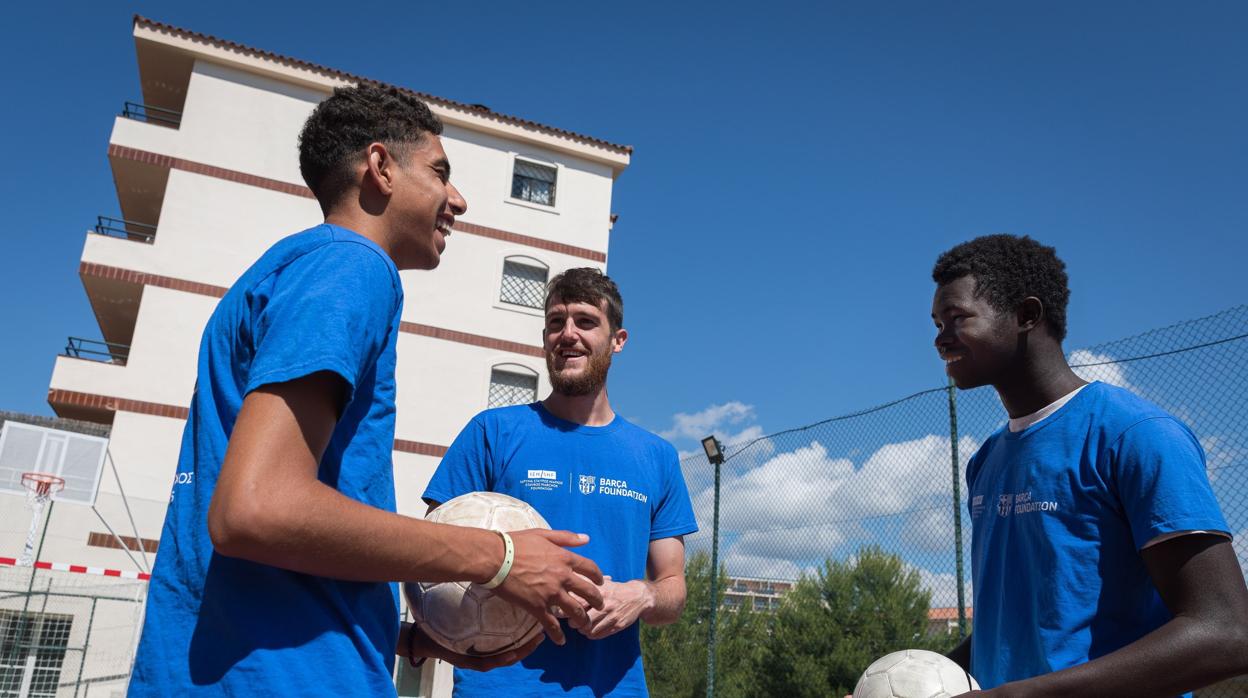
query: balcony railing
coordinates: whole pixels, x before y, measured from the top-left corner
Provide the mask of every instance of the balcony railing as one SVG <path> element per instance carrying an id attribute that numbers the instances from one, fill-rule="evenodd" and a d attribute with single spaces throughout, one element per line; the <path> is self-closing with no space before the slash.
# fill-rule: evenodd
<path id="1" fill-rule="evenodd" d="M 151 244 L 154 240 L 156 229 L 155 225 L 103 216 L 97 216 L 97 223 L 93 231 L 98 234 Z"/>
<path id="2" fill-rule="evenodd" d="M 177 111 L 131 102 L 125 102 L 121 116 L 125 118 L 177 128 L 180 124 L 182 113 Z"/>
<path id="3" fill-rule="evenodd" d="M 97 340 L 93 340 L 70 336 L 67 341 L 64 355 L 70 357 L 123 365 L 127 363 L 130 346 L 126 345 Z"/>

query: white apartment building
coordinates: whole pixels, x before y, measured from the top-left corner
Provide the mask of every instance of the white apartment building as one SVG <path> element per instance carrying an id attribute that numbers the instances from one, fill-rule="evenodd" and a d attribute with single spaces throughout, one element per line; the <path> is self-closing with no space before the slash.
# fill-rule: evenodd
<path id="1" fill-rule="evenodd" d="M 133 28 L 143 98 L 116 118 L 107 148 L 119 205 L 85 236 L 79 273 L 106 345 L 71 339 L 65 355 L 57 357 L 47 398 L 58 417 L 112 425 L 105 468 L 95 508 L 57 503 L 44 535 L 41 560 L 146 572 L 156 550 L 195 377 L 196 357 L 202 329 L 224 291 L 272 242 L 321 221 L 320 209 L 299 175 L 296 137 L 308 113 L 335 88 L 367 79 L 136 16 Z M 454 168 L 454 182 L 469 202 L 436 272 L 402 272 L 406 300 L 398 346 L 398 393 L 394 463 L 399 511 L 422 516 L 421 492 L 448 445 L 472 415 L 486 407 L 532 401 L 547 387 L 541 343 L 543 284 L 553 275 L 575 266 L 607 267 L 613 181 L 629 164 L 631 148 L 446 99 L 416 92 L 446 124 L 442 141 Z M 20 550 L 29 518 L 17 497 L 2 497 L 5 522 L 0 531 L 4 550 Z M 401 691 L 408 695 L 448 695 L 449 668 L 441 666 L 419 678 L 400 676 Z"/>

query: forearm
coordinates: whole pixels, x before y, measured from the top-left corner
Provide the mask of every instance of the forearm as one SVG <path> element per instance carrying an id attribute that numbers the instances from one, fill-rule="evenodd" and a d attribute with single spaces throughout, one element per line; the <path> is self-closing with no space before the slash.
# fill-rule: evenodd
<path id="1" fill-rule="evenodd" d="M 1179 616 L 1137 641 L 1115 652 L 1072 668 L 1001 686 L 992 693 L 1006 696 L 1051 696 L 1092 695 L 1108 698 L 1138 698 L 1174 696 L 1248 671 L 1248 630 L 1228 622 Z"/>
<path id="2" fill-rule="evenodd" d="M 386 512 L 353 500 L 318 481 L 296 484 L 265 498 L 262 506 L 223 505 L 210 513 L 210 530 L 218 553 L 308 574 L 352 581 L 486 581 L 500 568 L 504 548 L 498 534 L 480 529 L 441 525 Z"/>
<path id="3" fill-rule="evenodd" d="M 684 609 L 686 598 L 686 586 L 682 575 L 656 580 L 647 580 L 641 583 L 646 584 L 652 597 L 652 603 L 640 615 L 640 619 L 649 625 L 658 626 L 670 624 L 677 621 Z"/>

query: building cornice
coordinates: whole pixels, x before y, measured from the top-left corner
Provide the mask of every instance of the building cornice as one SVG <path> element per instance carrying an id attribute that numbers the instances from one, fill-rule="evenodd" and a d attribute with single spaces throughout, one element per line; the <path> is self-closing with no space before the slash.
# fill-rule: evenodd
<path id="1" fill-rule="evenodd" d="M 79 275 L 89 276 L 158 287 L 217 298 L 222 298 L 229 289 L 224 287 L 84 261 L 80 263 Z M 403 321 L 399 331 L 436 339 L 539 358 L 544 356 L 542 348 L 537 346 L 421 324 Z"/>
<path id="2" fill-rule="evenodd" d="M 109 157 L 135 161 L 156 166 L 174 169 L 310 199 L 315 198 L 311 190 L 305 186 L 162 154 L 110 143 L 108 150 Z M 606 254 L 602 252 L 458 220 L 453 231 L 503 241 L 590 260 L 600 263 L 606 263 Z"/>
<path id="3" fill-rule="evenodd" d="M 135 14 L 133 28 L 135 40 L 147 40 L 207 60 L 234 66 L 244 70 L 328 92 L 336 87 L 363 83 L 385 86 L 389 84 L 324 66 L 163 23 Z M 482 105 L 468 104 L 398 86 L 393 86 L 425 101 L 444 122 L 465 128 L 538 144 L 609 165 L 617 173 L 629 165 L 632 147 L 494 111 Z"/>
<path id="4" fill-rule="evenodd" d="M 177 419 L 185 421 L 189 416 L 189 408 L 184 406 L 171 405 L 103 395 L 53 388 L 48 391 L 47 401 L 52 406 L 63 405 L 92 408 L 112 412 L 126 412 Z M 437 457 L 441 457 L 449 450 L 446 446 L 396 438 L 393 445 L 394 451 Z"/>

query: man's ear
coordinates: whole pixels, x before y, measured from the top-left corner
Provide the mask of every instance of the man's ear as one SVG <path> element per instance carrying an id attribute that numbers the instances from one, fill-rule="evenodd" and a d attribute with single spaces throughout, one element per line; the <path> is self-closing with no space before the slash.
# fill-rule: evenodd
<path id="1" fill-rule="evenodd" d="M 622 328 L 616 331 L 612 337 L 613 353 L 621 352 L 628 338 L 628 331 Z"/>
<path id="2" fill-rule="evenodd" d="M 393 153 L 383 144 L 379 142 L 375 142 L 368 145 L 365 151 L 363 182 L 364 188 L 370 188 L 385 196 L 392 195 L 394 187 L 395 161 Z"/>
<path id="3" fill-rule="evenodd" d="M 1022 301 L 1019 305 L 1016 312 L 1019 332 L 1029 332 L 1042 324 L 1045 317 L 1045 310 L 1043 302 L 1038 298 L 1033 296 L 1029 296 Z"/>

